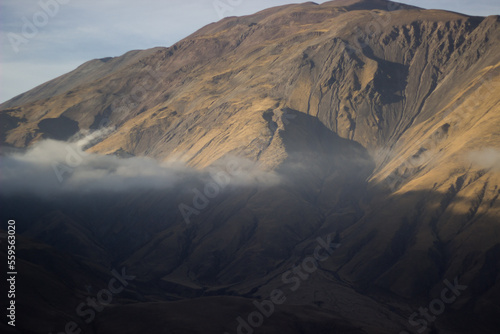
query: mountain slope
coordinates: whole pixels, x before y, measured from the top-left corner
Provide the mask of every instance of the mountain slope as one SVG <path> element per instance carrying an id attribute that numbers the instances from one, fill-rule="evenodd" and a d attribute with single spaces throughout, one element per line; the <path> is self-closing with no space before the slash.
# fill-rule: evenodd
<path id="1" fill-rule="evenodd" d="M 156 310 L 198 309 L 204 305 L 219 305 L 208 330 L 212 332 L 235 331 L 237 314 L 244 315 L 253 299 L 264 300 L 277 288 L 287 292 L 287 305 L 265 325 L 270 333 L 294 318 L 290 331 L 328 333 L 329 326 L 338 326 L 347 332 L 381 333 L 420 329 L 406 318 L 441 294 L 445 281 L 457 280 L 468 287 L 446 312 L 424 326 L 441 333 L 496 332 L 500 310 L 499 256 L 500 238 L 500 145 L 500 16 L 470 17 L 462 14 L 416 8 L 387 1 L 344 0 L 317 4 L 309 3 L 272 8 L 250 16 L 228 18 L 205 27 L 171 47 L 132 52 L 118 58 L 94 61 L 1 105 L 2 145 L 23 150 L 49 138 L 66 140 L 78 132 L 100 130 L 101 138 L 85 148 L 89 154 L 148 157 L 167 163 L 183 162 L 203 175 L 166 191 L 142 188 L 128 192 L 81 193 L 42 198 L 31 195 L 3 195 L 2 219 L 13 214 L 26 224 L 20 233 L 48 245 L 50 252 L 70 253 L 71 260 L 54 257 L 60 265 L 53 275 L 63 277 L 76 261 L 97 267 L 100 274 L 119 264 L 138 276 L 119 305 L 103 312 L 92 329 L 96 333 L 108 332 L 123 314 L 137 314 L 153 323 L 149 331 L 161 333 L 163 326 L 196 333 L 204 330 L 182 320 L 160 319 Z M 204 177 L 212 168 L 229 172 L 229 162 L 236 161 L 248 178 L 255 166 L 265 181 L 245 183 L 236 177 L 186 224 L 179 203 L 196 204 L 191 189 L 206 189 L 208 182 Z M 315 252 L 319 238 L 341 244 L 302 281 L 299 289 L 290 291 L 292 280 L 283 277 Z M 74 298 L 65 293 L 47 298 L 56 306 L 59 298 L 72 303 Z M 69 284 L 75 296 L 88 296 L 81 286 Z M 225 319 L 224 315 L 236 307 L 242 311 Z M 31 257 L 24 259 L 35 266 L 41 260 Z M 49 322 L 42 330 L 59 330 Z M 76 322 L 75 314 L 59 309 Z"/>

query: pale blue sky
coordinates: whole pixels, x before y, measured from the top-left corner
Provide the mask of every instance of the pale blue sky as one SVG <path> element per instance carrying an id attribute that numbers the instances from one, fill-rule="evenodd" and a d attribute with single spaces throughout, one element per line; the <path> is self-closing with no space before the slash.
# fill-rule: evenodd
<path id="1" fill-rule="evenodd" d="M 265 8 L 301 1 L 285 0 L 144 0 L 140 1 L 122 0 L 1 0 L 0 5 L 0 42 L 1 46 L 0 75 L 0 103 L 38 85 L 73 69 L 87 60 L 112 56 L 118 56 L 130 50 L 151 48 L 157 46 L 169 46 L 205 25 L 220 19 L 222 15 L 226 16 L 251 14 Z M 473 1 L 459 0 L 404 0 L 400 2 L 427 8 L 437 8 L 483 16 L 500 14 L 500 0 L 477 0 Z M 228 10 L 219 14 L 213 4 L 227 4 Z M 36 23 L 36 31 L 31 31 L 28 25 Z M 326 1 L 315 1 L 321 3 Z"/>

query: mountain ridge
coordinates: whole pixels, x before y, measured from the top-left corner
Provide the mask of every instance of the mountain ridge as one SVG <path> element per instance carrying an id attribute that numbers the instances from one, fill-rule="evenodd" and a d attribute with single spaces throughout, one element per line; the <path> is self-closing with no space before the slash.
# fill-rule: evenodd
<path id="1" fill-rule="evenodd" d="M 278 6 L 249 16 L 227 18 L 204 27 L 171 47 L 134 52 L 105 62 L 96 60 L 25 95 L 0 106 L 3 126 L 1 144 L 27 150 L 53 138 L 68 140 L 79 132 L 102 132 L 100 138 L 84 149 L 88 164 L 115 176 L 121 162 L 150 157 L 162 163 L 178 163 L 189 172 L 168 189 L 135 189 L 115 192 L 59 193 L 50 198 L 23 193 L 2 197 L 6 207 L 24 224 L 20 232 L 27 247 L 21 255 L 31 276 L 36 275 L 37 265 L 44 274 L 42 284 L 30 286 L 30 291 L 43 291 L 45 277 L 54 277 L 54 285 L 64 286 L 60 293 L 36 300 L 36 307 L 80 321 L 56 302 L 58 298 L 68 305 L 87 295 L 80 281 L 105 283 L 106 271 L 121 265 L 138 277 L 115 306 L 104 311 L 90 330 L 96 333 L 134 331 L 118 323 L 120 315 L 140 313 L 143 319 L 152 319 L 151 332 L 162 332 L 163 325 L 186 331 L 235 332 L 238 318 L 252 311 L 252 300 L 265 301 L 276 288 L 287 292 L 288 305 L 263 325 L 270 331 L 293 321 L 290 331 L 301 333 L 330 333 L 332 325 L 354 333 L 383 333 L 426 328 L 441 333 L 495 332 L 498 327 L 500 218 L 499 190 L 500 94 L 500 16 L 472 17 L 451 12 L 420 9 L 386 1 L 345 1 Z M 456 280 L 468 288 L 438 319 L 415 325 L 407 319 L 419 308 L 438 297 L 445 283 Z M 231 176 L 230 161 L 243 168 L 243 175 L 252 176 L 253 167 L 271 177 L 259 182 L 230 182 L 203 206 L 196 201 L 207 187 L 212 170 Z M 290 273 L 314 253 L 320 239 L 341 245 L 323 262 L 317 261 L 315 272 L 300 280 L 301 288 L 290 292 Z M 198 304 L 215 306 L 212 319 L 198 315 L 207 328 L 199 328 L 182 319 L 159 319 L 158 308 L 174 312 L 177 305 L 199 309 Z M 63 268 L 94 267 L 79 278 Z M 194 210 L 187 224 L 180 203 Z M 32 250 L 37 249 L 59 265 L 50 265 Z M 41 328 L 28 328 L 32 332 L 58 329 L 46 322 Z M 104 157 L 113 163 L 109 171 L 98 157 Z M 81 74 L 88 66 L 90 76 Z"/>

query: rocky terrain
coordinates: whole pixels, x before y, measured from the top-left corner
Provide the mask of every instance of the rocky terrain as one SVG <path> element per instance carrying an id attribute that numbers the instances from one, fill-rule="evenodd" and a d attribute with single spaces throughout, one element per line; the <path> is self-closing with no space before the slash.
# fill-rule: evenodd
<path id="1" fill-rule="evenodd" d="M 438 10 L 427 10 L 382 0 L 337 0 L 318 5 L 311 2 L 268 9 L 250 16 L 227 18 L 205 27 L 171 47 L 129 52 L 121 57 L 92 60 L 70 72 L 0 105 L 0 142 L 2 146 L 1 221 L 17 220 L 19 281 L 17 332 L 1 321 L 2 333 L 60 333 L 72 321 L 85 333 L 238 333 L 322 333 L 498 333 L 500 306 L 500 16 L 474 17 Z M 91 319 L 76 312 L 78 305 L 97 295 L 123 267 L 134 279 Z M 261 322 L 250 316 L 256 309 L 263 314 Z M 419 312 L 421 307 L 435 311 L 426 316 Z"/>

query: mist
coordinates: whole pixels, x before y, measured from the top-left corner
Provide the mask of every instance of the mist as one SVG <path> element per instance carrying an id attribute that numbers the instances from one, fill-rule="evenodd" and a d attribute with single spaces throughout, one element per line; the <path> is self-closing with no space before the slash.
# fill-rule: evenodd
<path id="1" fill-rule="evenodd" d="M 500 150 L 493 148 L 487 148 L 477 151 L 471 152 L 468 156 L 471 163 L 480 167 L 488 169 L 492 169 L 496 171 L 500 171 Z"/>
<path id="2" fill-rule="evenodd" d="M 265 171 L 256 163 L 240 157 L 225 157 L 208 169 L 196 170 L 179 161 L 159 161 L 146 157 L 138 157 L 122 158 L 112 155 L 101 155 L 84 151 L 114 131 L 111 127 L 90 133 L 82 132 L 66 142 L 49 139 L 39 141 L 24 152 L 8 154 L 1 157 L 0 194 L 5 196 L 28 193 L 43 196 L 50 196 L 70 193 L 121 192 L 136 190 L 167 190 L 179 186 L 191 184 L 195 182 L 207 183 L 214 173 L 224 172 L 227 168 L 231 168 L 231 185 L 236 186 L 244 186 L 255 185 L 270 186 L 279 183 L 280 177 L 272 172 Z"/>

